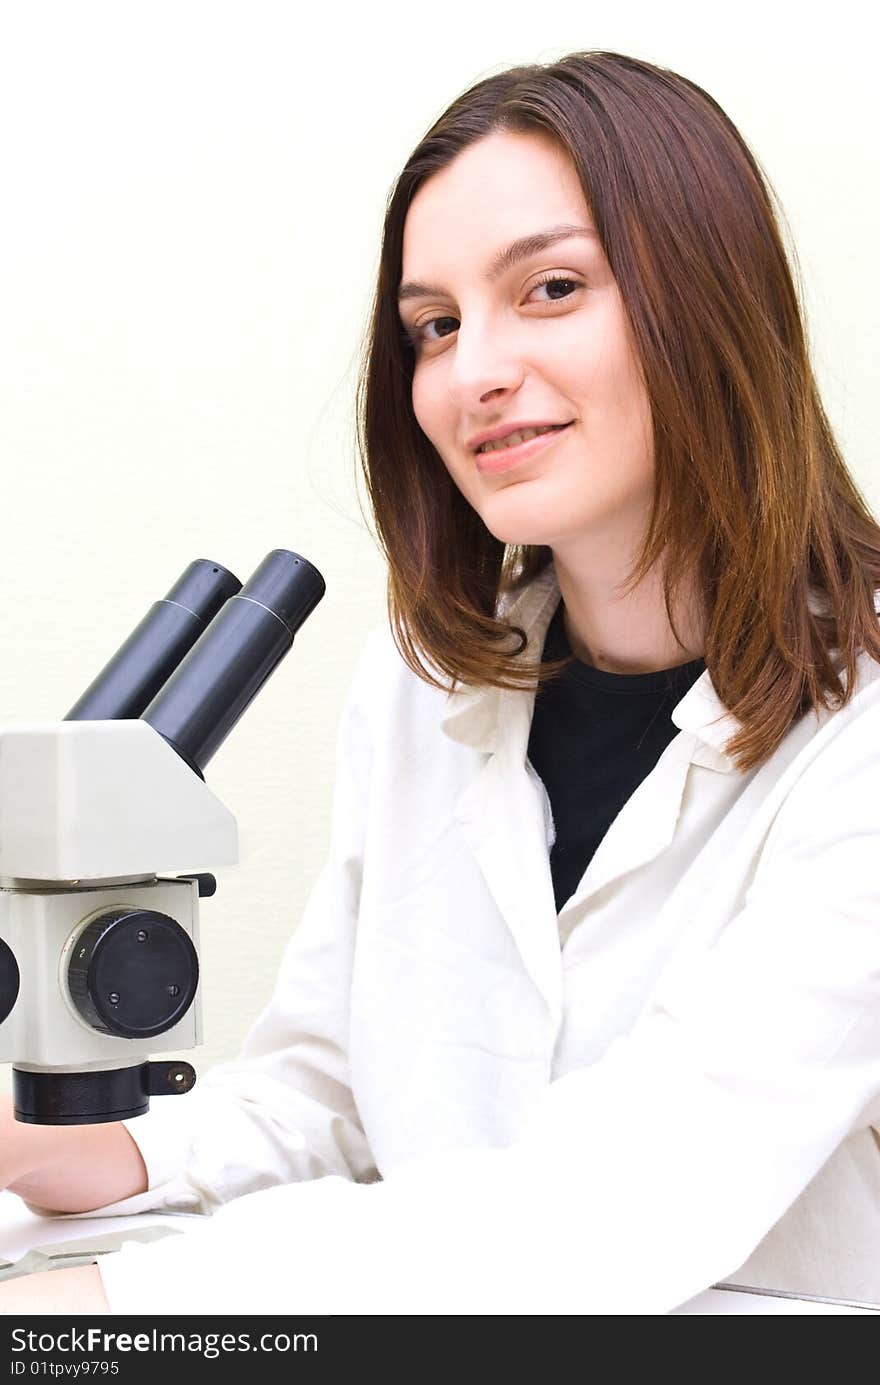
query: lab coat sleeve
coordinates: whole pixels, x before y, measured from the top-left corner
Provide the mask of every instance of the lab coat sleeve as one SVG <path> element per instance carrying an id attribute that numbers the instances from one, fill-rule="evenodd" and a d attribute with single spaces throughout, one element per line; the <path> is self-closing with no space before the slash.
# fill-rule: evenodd
<path id="1" fill-rule="evenodd" d="M 383 1182 L 364 1187 L 337 1177 L 255 1193 L 225 1208 L 189 1236 L 151 1246 L 129 1245 L 100 1263 L 111 1312 L 174 1312 L 184 1296 L 190 1310 L 338 1314 L 664 1314 L 741 1265 L 850 1132 L 863 1127 L 880 1088 L 880 707 L 874 705 L 848 725 L 802 775 L 777 815 L 742 908 L 712 947 L 680 962 L 628 1035 L 616 1039 L 597 1062 L 547 1085 L 517 1139 L 505 1148 L 460 1150 L 395 1168 Z M 247 1264 L 247 1273 L 230 1278 L 229 1265 Z"/>
<path id="2" fill-rule="evenodd" d="M 363 800 L 369 776 L 369 740 L 360 688 L 371 678 L 376 636 L 372 636 L 361 656 L 339 728 L 330 853 L 287 949 L 271 1000 L 249 1031 L 238 1058 L 211 1069 L 188 1095 L 153 1100 L 148 1114 L 124 1123 L 145 1160 L 150 1191 L 94 1210 L 93 1217 L 153 1210 L 211 1213 L 224 1202 L 260 1188 L 330 1174 L 364 1181 L 378 1176 L 351 1093 L 348 1066 L 349 997 L 355 922 L 359 893 Z"/>

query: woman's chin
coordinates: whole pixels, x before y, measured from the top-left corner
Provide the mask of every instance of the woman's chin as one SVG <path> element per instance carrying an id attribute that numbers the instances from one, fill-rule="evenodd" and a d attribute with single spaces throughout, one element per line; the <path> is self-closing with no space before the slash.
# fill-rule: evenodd
<path id="1" fill-rule="evenodd" d="M 495 523 L 485 525 L 498 541 L 511 546 L 552 546 L 553 540 L 552 536 L 556 531 L 547 526 L 538 526 L 524 522 L 520 524 L 510 523 L 505 524 Z"/>

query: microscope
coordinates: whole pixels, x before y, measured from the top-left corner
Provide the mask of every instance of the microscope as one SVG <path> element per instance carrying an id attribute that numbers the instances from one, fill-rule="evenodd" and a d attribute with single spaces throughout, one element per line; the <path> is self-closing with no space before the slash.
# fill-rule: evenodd
<path id="1" fill-rule="evenodd" d="M 292 645 L 295 634 L 325 593 L 324 579 L 304 557 L 286 550 L 273 550 L 244 586 L 224 567 L 203 559 L 190 564 L 162 601 L 157 601 L 62 722 L 0 726 L 0 1061 L 13 1063 L 14 1117 L 29 1124 L 62 1125 L 118 1121 L 145 1113 L 151 1096 L 189 1091 L 196 1071 L 174 1054 L 201 1043 L 198 900 L 213 893 L 217 883 L 205 868 L 232 865 L 237 859 L 236 820 L 203 781 L 205 766 Z"/>

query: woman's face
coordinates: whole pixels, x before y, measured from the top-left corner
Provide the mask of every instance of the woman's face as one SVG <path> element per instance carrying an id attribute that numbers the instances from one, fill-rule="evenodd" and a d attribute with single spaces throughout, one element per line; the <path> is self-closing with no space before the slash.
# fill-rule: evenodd
<path id="1" fill-rule="evenodd" d="M 548 136 L 494 132 L 465 149 L 421 187 L 409 209 L 404 231 L 401 318 L 417 344 L 412 396 L 415 416 L 460 490 L 499 541 L 548 545 L 561 554 L 603 541 L 614 546 L 641 536 L 653 493 L 653 442 L 649 406 L 622 303 L 572 163 Z M 565 425 L 564 429 L 508 449 L 477 452 L 481 438 L 544 425 Z"/>

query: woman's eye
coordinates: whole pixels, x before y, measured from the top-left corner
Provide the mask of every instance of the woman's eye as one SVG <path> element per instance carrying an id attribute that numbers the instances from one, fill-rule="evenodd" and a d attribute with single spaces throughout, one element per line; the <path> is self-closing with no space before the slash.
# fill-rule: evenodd
<path id="1" fill-rule="evenodd" d="M 458 325 L 458 320 L 453 317 L 446 316 L 431 319 L 414 329 L 417 340 L 431 342 L 449 334 L 446 325 L 453 324 L 453 328 Z M 432 336 L 430 332 L 432 328 L 437 329 L 438 337 Z"/>
<path id="2" fill-rule="evenodd" d="M 558 301 L 563 298 L 570 296 L 570 294 L 582 285 L 576 279 L 560 276 L 549 276 L 533 286 L 532 293 L 541 288 L 565 290 L 561 292 L 555 292 L 549 293 L 549 301 Z"/>
<path id="3" fill-rule="evenodd" d="M 450 334 L 458 325 L 458 319 L 451 316 L 439 316 L 405 330 L 407 337 L 416 348 L 438 342 Z M 528 295 L 529 299 L 538 289 L 547 289 L 548 297 L 536 301 L 555 302 L 563 300 L 583 286 L 579 281 L 571 277 L 550 275 L 531 287 Z"/>

